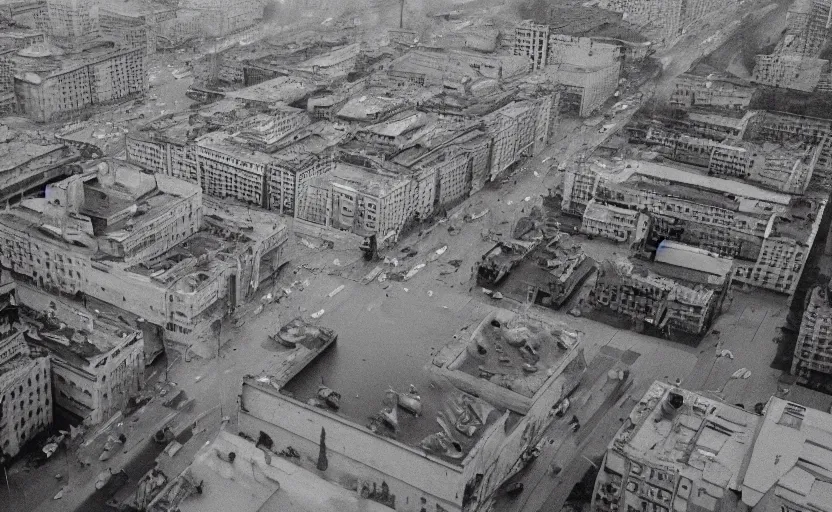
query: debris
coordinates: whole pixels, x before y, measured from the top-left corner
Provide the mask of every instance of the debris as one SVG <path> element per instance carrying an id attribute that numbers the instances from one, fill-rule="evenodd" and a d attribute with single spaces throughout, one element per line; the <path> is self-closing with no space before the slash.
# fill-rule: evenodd
<path id="1" fill-rule="evenodd" d="M 336 266 L 341 266 L 340 260 L 337 258 L 333 260 L 333 265 Z"/>
<path id="2" fill-rule="evenodd" d="M 301 238 L 301 243 L 307 247 L 311 249 L 316 249 L 319 247 L 317 246 L 306 239 L 305 238 Z"/>
<path id="3" fill-rule="evenodd" d="M 734 357 L 733 353 L 729 350 L 722 350 L 719 355 L 719 357 L 725 357 L 732 360 L 734 359 Z"/>
<path id="4" fill-rule="evenodd" d="M 427 293 L 428 297 L 432 297 L 433 296 L 433 292 L 434 291 L 430 290 L 429 289 Z"/>
<path id="5" fill-rule="evenodd" d="M 202 377 L 203 376 L 199 375 L 195 377 L 195 382 L 199 382 L 202 378 Z"/>
<path id="6" fill-rule="evenodd" d="M 328 296 L 330 298 L 334 297 L 336 295 L 342 291 L 345 287 L 345 285 L 339 285 L 339 286 L 329 293 Z"/>
<path id="7" fill-rule="evenodd" d="M 387 274 L 385 273 L 383 273 L 378 276 L 378 282 L 382 283 L 383 282 L 387 280 Z"/>
<path id="8" fill-rule="evenodd" d="M 493 299 L 495 299 L 499 300 L 504 298 L 502 293 L 498 292 L 493 292 L 493 294 L 491 295 Z"/>
<path id="9" fill-rule="evenodd" d="M 257 315 L 258 315 L 263 311 L 264 307 L 261 303 L 259 306 L 258 306 L 254 309 L 252 314 L 256 316 Z"/>
<path id="10" fill-rule="evenodd" d="M 59 473 L 55 475 L 55 478 L 59 480 L 62 478 L 62 474 Z"/>
<path id="11" fill-rule="evenodd" d="M 493 293 L 492 290 L 486 289 L 487 288 L 482 288 L 482 292 L 487 295 L 491 295 Z"/>
<path id="12" fill-rule="evenodd" d="M 536 171 L 533 172 L 533 173 L 535 177 L 539 177 L 541 175 Z"/>
<path id="13" fill-rule="evenodd" d="M 319 386 L 317 394 L 317 397 L 325 403 L 326 405 L 335 410 L 340 409 L 341 394 L 325 386 Z"/>
<path id="14" fill-rule="evenodd" d="M 529 196 L 525 197 L 524 200 L 525 202 L 529 202 L 531 199 L 531 197 Z"/>
<path id="15" fill-rule="evenodd" d="M 63 496 L 65 487 L 62 487 L 58 492 L 53 498 L 53 500 L 58 500 L 62 498 Z"/>
<path id="16" fill-rule="evenodd" d="M 514 202 L 510 200 L 505 203 L 509 206 L 511 206 L 513 203 Z"/>
<path id="17" fill-rule="evenodd" d="M 404 292 L 409 292 L 409 289 L 407 288 L 403 288 Z"/>
<path id="18" fill-rule="evenodd" d="M 323 309 L 311 314 L 311 318 L 316 319 L 320 318 L 324 313 L 326 311 Z"/>
<path id="19" fill-rule="evenodd" d="M 580 309 L 576 307 L 569 311 L 569 314 L 575 317 L 580 317 L 581 315 L 582 314 Z"/>
<path id="20" fill-rule="evenodd" d="M 486 209 L 481 212 L 476 214 L 471 215 L 468 219 L 469 222 L 471 222 L 480 218 L 481 218 L 486 215 L 489 211 L 489 209 Z"/>
<path id="21" fill-rule="evenodd" d="M 362 280 L 362 284 L 367 284 L 377 278 L 381 274 L 382 270 L 382 266 L 377 266 L 367 274 Z"/>
<path id="22" fill-rule="evenodd" d="M 425 263 L 421 263 L 416 265 L 407 272 L 404 276 L 404 280 L 408 280 L 414 276 L 423 268 L 427 265 Z"/>

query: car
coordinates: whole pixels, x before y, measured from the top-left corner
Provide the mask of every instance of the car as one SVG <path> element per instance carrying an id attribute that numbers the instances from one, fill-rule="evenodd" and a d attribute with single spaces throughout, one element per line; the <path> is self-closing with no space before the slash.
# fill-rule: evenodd
<path id="1" fill-rule="evenodd" d="M 554 408 L 555 412 L 555 416 L 559 418 L 564 416 L 570 406 L 570 402 L 569 398 L 565 398 L 556 404 Z"/>

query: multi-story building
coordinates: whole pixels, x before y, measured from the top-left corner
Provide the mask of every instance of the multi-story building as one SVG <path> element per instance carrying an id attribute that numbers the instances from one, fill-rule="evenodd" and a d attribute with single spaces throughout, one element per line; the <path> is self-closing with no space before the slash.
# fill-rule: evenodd
<path id="1" fill-rule="evenodd" d="M 194 139 L 199 135 L 200 129 L 190 126 L 190 113 L 184 114 L 172 114 L 159 118 L 137 130 L 130 131 L 126 137 L 126 157 L 128 161 L 150 171 L 200 184 L 202 176 L 197 170 L 196 146 Z"/>
<path id="2" fill-rule="evenodd" d="M 144 370 L 145 366 L 143 336 L 142 332 L 86 311 L 74 311 L 55 307 L 42 312 L 23 307 L 23 320 L 31 326 L 24 336 L 29 345 L 46 351 L 51 357 L 51 375 L 56 407 L 60 408 L 76 421 L 82 421 L 88 425 L 94 425 L 110 418 L 114 414 L 125 409 L 131 397 L 135 397 L 144 385 Z M 46 304 L 60 299 L 24 286 L 21 295 L 21 303 L 30 304 L 29 294 L 42 295 L 31 302 Z"/>
<path id="3" fill-rule="evenodd" d="M 74 51 L 82 49 L 95 43 L 100 35 L 99 16 L 99 5 L 97 0 L 47 0 L 48 21 L 47 25 L 50 41 L 61 46 L 68 48 Z"/>
<path id="4" fill-rule="evenodd" d="M 796 142 L 821 147 L 812 178 L 812 186 L 828 190 L 832 188 L 832 120 L 815 118 L 780 112 L 759 112 L 750 119 L 743 133 L 743 139 L 759 142 L 768 141 L 781 143 Z"/>
<path id="5" fill-rule="evenodd" d="M 806 296 L 806 302 L 792 361 L 791 374 L 807 380 L 815 376 L 825 377 L 832 373 L 832 302 L 830 298 L 829 288 L 816 287 Z"/>
<path id="6" fill-rule="evenodd" d="M 515 27 L 513 54 L 526 57 L 531 61 L 531 70 L 536 71 L 543 68 L 548 64 L 549 41 L 549 33 L 550 29 L 548 25 L 537 24 L 530 20 L 525 20 Z"/>
<path id="7" fill-rule="evenodd" d="M 220 198 L 231 198 L 262 207 L 268 207 L 266 184 L 272 158 L 267 154 L 233 143 L 231 134 L 224 132 L 214 132 L 201 136 L 196 143 L 197 168 L 202 180 L 202 186 L 206 194 Z"/>
<path id="8" fill-rule="evenodd" d="M 45 36 L 44 32 L 36 30 L 5 30 L 0 33 L 0 46 L 4 46 L 19 50 L 34 45 L 42 44 L 46 42 Z"/>
<path id="9" fill-rule="evenodd" d="M 79 158 L 79 153 L 70 147 L 59 144 L 42 145 L 29 142 L 10 141 L 0 145 L 0 157 L 2 161 L 0 165 L 0 200 L 5 201 L 22 194 L 57 178 L 72 172 L 69 164 Z"/>
<path id="10" fill-rule="evenodd" d="M 607 260 L 601 264 L 597 280 L 589 296 L 589 304 L 598 311 L 631 321 L 635 330 L 642 332 L 646 330 L 671 338 L 692 336 L 697 339 L 705 334 L 718 314 L 730 280 L 731 261 L 727 259 L 727 266 L 717 255 L 695 254 L 700 259 L 710 259 L 719 264 L 708 268 L 694 268 L 682 258 L 668 258 L 663 252 L 692 253 L 687 246 L 678 244 L 674 246 L 660 246 L 657 256 L 662 274 L 657 273 L 652 266 L 621 260 L 613 262 Z M 679 275 L 687 276 L 686 283 L 676 279 Z"/>
<path id="11" fill-rule="evenodd" d="M 595 67 L 587 67 L 569 64 L 563 64 L 551 67 L 551 72 L 557 83 L 563 86 L 560 97 L 560 111 L 574 113 L 582 117 L 588 117 L 614 94 L 617 88 L 620 74 L 620 63 L 616 62 L 607 66 Z"/>
<path id="12" fill-rule="evenodd" d="M 217 209 L 209 220 L 203 217 L 202 193 L 197 185 L 159 174 L 149 175 L 125 162 L 105 161 L 89 167 L 83 173 L 48 186 L 45 198 L 27 200 L 0 215 L 1 264 L 18 278 L 39 288 L 74 296 L 80 294 L 127 311 L 162 332 L 166 341 L 206 357 L 216 354 L 215 323 L 256 291 L 260 282 L 274 272 L 287 236 L 285 227 L 278 217 L 263 212 L 267 219 L 259 219 L 255 211 L 223 220 L 222 210 Z"/>
<path id="13" fill-rule="evenodd" d="M 822 79 L 829 74 L 829 60 L 786 54 L 773 54 L 771 55 L 757 55 L 751 81 L 764 85 L 806 92 L 812 92 L 817 88 Z"/>
<path id="14" fill-rule="evenodd" d="M 619 242 L 637 243 L 644 239 L 648 231 L 649 217 L 641 212 L 599 203 L 592 199 L 587 205 L 582 217 L 581 232 L 592 235 L 601 236 Z"/>
<path id="15" fill-rule="evenodd" d="M 705 511 L 736 510 L 741 494 L 743 502 L 747 500 L 742 477 L 759 470 L 747 465 L 752 448 L 756 430 L 765 420 L 755 413 L 726 404 L 719 400 L 656 381 L 634 407 L 607 449 L 595 484 L 592 501 L 592 512 L 641 511 Z M 775 459 L 769 455 L 769 459 L 758 463 L 764 467 L 770 467 Z"/>
<path id="16" fill-rule="evenodd" d="M 261 151 L 271 151 L 279 141 L 291 133 L 309 125 L 311 121 L 308 114 L 303 110 L 285 106 L 281 106 L 276 109 L 271 109 L 266 113 L 258 113 L 240 121 L 234 128 L 234 135 L 242 139 L 248 144 Z"/>
<path id="17" fill-rule="evenodd" d="M 648 162 L 626 162 L 606 169 L 593 166 L 567 172 L 564 181 L 562 205 L 565 212 L 582 215 L 591 199 L 601 203 L 645 213 L 651 217 L 649 240 L 659 241 L 664 238 L 694 245 L 738 260 L 734 270 L 735 281 L 790 294 L 794 292 L 816 234 L 826 203 L 823 194 L 813 192 L 805 197 L 795 197 L 767 190 L 745 183 L 707 176 L 689 171 Z"/>
<path id="18" fill-rule="evenodd" d="M 87 108 L 132 99 L 143 95 L 149 89 L 146 62 L 146 51 L 142 48 L 127 49 L 99 48 L 82 54 L 76 58 L 64 60 L 60 68 L 39 73 L 33 72 L 18 73 L 15 77 L 15 89 L 20 113 L 38 122 L 47 122 L 73 115 Z"/>
<path id="19" fill-rule="evenodd" d="M 727 176 L 755 182 L 772 189 L 792 194 L 803 194 L 808 187 L 821 151 L 821 146 L 809 147 L 804 146 L 790 147 L 779 146 L 772 143 L 757 144 L 745 142 L 734 144 L 717 144 L 713 146 L 708 167 L 709 173 L 716 176 Z"/>
<path id="20" fill-rule="evenodd" d="M 27 348 L 20 323 L 15 285 L 4 271 L 0 275 L 0 299 L 4 305 L 0 314 L 0 463 L 8 463 L 21 449 L 25 444 L 52 424 L 53 413 L 52 404 L 52 389 L 50 383 L 50 358 L 41 352 L 32 352 Z"/>
<path id="21" fill-rule="evenodd" d="M 694 107 L 706 107 L 735 110 L 746 110 L 749 106 L 755 90 L 751 84 L 730 74 L 702 65 L 698 65 L 683 73 L 675 79 L 673 91 L 670 98 L 670 104 L 675 107 L 683 109 Z"/>
<path id="22" fill-rule="evenodd" d="M 99 11 L 99 21 L 101 37 L 115 42 L 122 48 L 144 48 L 148 54 L 156 53 L 159 28 L 156 20 L 157 16 L 155 12 L 138 11 L 134 9 L 124 8 L 120 5 L 113 3 Z"/>
<path id="23" fill-rule="evenodd" d="M 713 0 L 696 0 L 692 1 L 674 0 L 667 0 L 660 2 L 656 2 L 649 0 L 604 0 L 598 5 L 602 8 L 621 13 L 629 23 L 636 26 L 639 31 L 652 41 L 662 45 L 671 45 L 680 37 L 686 28 L 713 14 L 721 8 L 735 5 L 735 2 L 724 3 Z"/>
<path id="24" fill-rule="evenodd" d="M 334 364 L 327 373 L 326 388 L 351 399 L 341 401 L 337 413 L 320 399 L 319 353 L 329 350 L 327 355 L 360 360 L 367 344 L 353 343 L 348 332 L 339 332 L 337 343 L 332 332 L 310 326 L 298 331 L 295 364 L 267 371 L 267 375 L 246 377 L 243 381 L 238 422 L 241 431 L 276 447 L 292 446 L 300 455 L 298 462 L 303 468 L 316 468 L 325 430 L 327 467 L 318 465 L 319 475 L 364 497 L 403 512 L 474 510 L 488 502 L 495 491 L 520 464 L 523 453 L 538 443 L 554 417 L 551 409 L 575 389 L 586 368 L 580 336 L 567 329 L 500 310 L 487 316 L 468 339 L 458 340 L 443 348 L 428 367 L 410 364 L 403 358 L 393 358 L 388 365 L 368 365 L 357 382 L 350 364 Z M 493 350 L 498 336 L 511 339 L 530 335 L 539 341 L 537 371 L 524 370 L 523 344 L 506 343 L 501 351 Z M 389 375 L 397 375 L 397 389 L 390 389 Z M 406 343 L 424 343 L 432 337 L 422 336 Z M 401 387 L 412 384 L 410 393 Z"/>
<path id="25" fill-rule="evenodd" d="M 16 49 L 4 46 L 0 46 L 0 116 L 11 114 L 17 110 L 17 103 L 14 91 L 14 64 L 13 57 Z"/>

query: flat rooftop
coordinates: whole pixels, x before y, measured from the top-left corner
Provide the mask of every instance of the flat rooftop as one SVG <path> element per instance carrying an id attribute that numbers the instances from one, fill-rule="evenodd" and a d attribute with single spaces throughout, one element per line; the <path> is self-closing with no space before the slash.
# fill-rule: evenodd
<path id="1" fill-rule="evenodd" d="M 32 310 L 24 306 L 21 310 L 22 320 L 34 328 L 25 333 L 26 342 L 42 347 L 71 364 L 82 366 L 95 361 L 121 344 L 127 336 L 139 334 L 137 331 L 126 326 L 119 325 L 100 317 L 93 318 L 93 330 L 70 327 L 70 325 L 80 325 L 80 318 L 68 318 L 57 316 L 50 317 L 45 313 Z"/>
<path id="2" fill-rule="evenodd" d="M 327 410 L 369 429 L 373 418 L 382 410 L 388 389 L 407 394 L 412 384 L 421 398 L 422 412 L 418 417 L 400 407 L 397 411 L 399 430 L 393 439 L 419 450 L 424 440 L 444 430 L 437 419 L 443 418 L 453 431 L 453 437 L 461 446 L 463 456 L 469 452 L 489 425 L 506 412 L 457 389 L 447 380 L 437 375 L 426 367 L 438 347 L 442 346 L 462 326 L 454 315 L 443 308 L 430 313 L 439 320 L 427 326 L 419 320 L 419 315 L 396 313 L 384 317 L 397 320 L 393 325 L 361 322 L 344 326 L 337 332 L 338 340 L 303 368 L 282 386 L 281 391 L 304 403 L 316 397 L 320 386 L 324 385 L 342 395 L 338 411 Z M 454 429 L 463 411 L 469 412 L 469 420 L 477 427 L 470 437 Z M 435 451 L 429 452 L 453 464 L 460 464 L 463 458 L 451 458 Z M 390 429 L 381 429 L 379 435 L 391 437 Z M 306 348 L 298 346 L 299 355 L 293 359 L 300 360 Z"/>
<path id="3" fill-rule="evenodd" d="M 551 376 L 551 371 L 564 362 L 572 346 L 577 343 L 578 333 L 563 326 L 548 325 L 535 320 L 507 315 L 503 317 L 488 318 L 476 330 L 464 354 L 451 366 L 455 369 L 490 382 L 530 398 L 534 395 Z"/>
<path id="4" fill-rule="evenodd" d="M 225 93 L 226 97 L 249 101 L 253 101 L 267 103 L 282 103 L 289 104 L 301 99 L 311 93 L 316 87 L 310 82 L 298 78 L 285 76 L 276 78 L 248 87 L 236 91 Z"/>
<path id="5" fill-rule="evenodd" d="M 715 501 L 723 498 L 732 499 L 728 489 L 737 489 L 743 467 L 743 463 L 761 417 L 715 399 L 656 381 L 634 407 L 629 417 L 613 439 L 607 457 L 607 468 L 623 474 L 625 481 L 619 482 L 622 488 L 626 487 L 626 479 L 631 475 L 647 478 L 642 463 L 678 471 L 681 478 L 688 480 L 684 493 L 680 484 L 672 510 L 714 510 Z M 618 468 L 621 452 L 633 463 L 628 472 Z M 628 503 L 637 504 L 640 498 L 625 488 Z M 602 470 L 600 478 L 605 478 L 608 473 Z M 669 505 L 671 496 L 664 496 Z M 672 478 L 666 485 L 674 486 Z"/>

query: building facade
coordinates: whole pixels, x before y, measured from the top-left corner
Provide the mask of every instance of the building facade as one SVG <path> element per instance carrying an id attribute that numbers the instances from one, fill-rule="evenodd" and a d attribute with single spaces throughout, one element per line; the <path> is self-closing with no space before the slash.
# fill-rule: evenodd
<path id="1" fill-rule="evenodd" d="M 52 401 L 52 388 L 50 384 L 50 358 L 42 352 L 32 352 L 28 349 L 24 340 L 18 310 L 18 304 L 15 285 L 4 271 L 0 276 L 0 299 L 4 305 L 0 313 L 0 462 L 6 463 L 20 451 L 26 443 L 51 425 L 53 416 Z"/>

